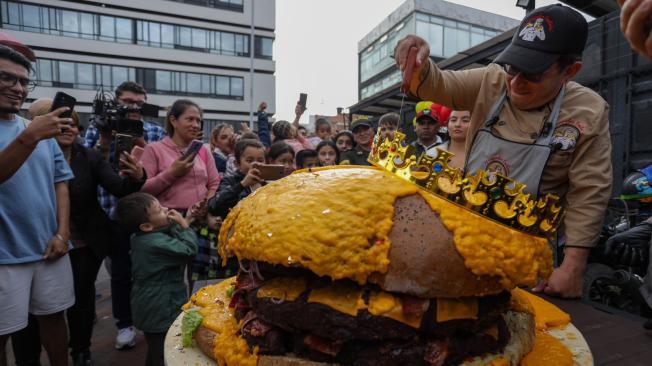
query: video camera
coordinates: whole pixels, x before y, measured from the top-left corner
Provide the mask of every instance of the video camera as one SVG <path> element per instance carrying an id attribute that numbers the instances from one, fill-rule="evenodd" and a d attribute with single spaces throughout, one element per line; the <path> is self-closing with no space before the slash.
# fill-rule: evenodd
<path id="1" fill-rule="evenodd" d="M 145 117 L 158 117 L 159 107 L 152 104 L 144 103 L 139 107 L 128 106 L 119 104 L 112 96 L 100 89 L 97 93 L 93 102 L 93 114 L 91 118 L 91 122 L 100 132 L 105 133 L 113 132 L 120 134 L 129 135 L 133 137 L 143 137 L 143 121 L 130 119 L 128 117 L 130 113 L 139 113 Z"/>

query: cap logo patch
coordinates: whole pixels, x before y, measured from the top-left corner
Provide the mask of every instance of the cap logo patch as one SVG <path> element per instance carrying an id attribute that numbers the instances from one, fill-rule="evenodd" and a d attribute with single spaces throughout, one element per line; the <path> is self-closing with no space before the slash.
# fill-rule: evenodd
<path id="1" fill-rule="evenodd" d="M 533 42 L 538 38 L 543 42 L 546 38 L 546 34 L 544 26 L 544 21 L 547 26 L 549 31 L 551 31 L 553 27 L 553 23 L 551 19 L 542 15 L 538 15 L 528 19 L 526 24 L 519 33 L 519 37 L 524 41 Z"/>

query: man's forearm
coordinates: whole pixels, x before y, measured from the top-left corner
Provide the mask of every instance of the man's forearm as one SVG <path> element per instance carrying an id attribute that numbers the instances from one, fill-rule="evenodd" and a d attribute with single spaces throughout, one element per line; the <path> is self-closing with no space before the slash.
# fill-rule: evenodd
<path id="1" fill-rule="evenodd" d="M 38 143 L 27 137 L 26 133 L 21 133 L 8 145 L 0 152 L 0 166 L 4 167 L 0 171 L 0 185 L 13 176 L 16 172 L 29 157 L 37 145 Z"/>
<path id="2" fill-rule="evenodd" d="M 55 184 L 55 190 L 57 206 L 57 221 L 58 225 L 57 234 L 61 235 L 65 240 L 68 240 L 70 236 L 70 228 L 69 224 L 70 216 L 70 210 L 69 191 L 67 182 L 61 182 Z"/>
<path id="3" fill-rule="evenodd" d="M 586 267 L 589 254 L 591 248 L 569 247 L 564 248 L 564 258 L 561 266 L 565 267 L 581 276 L 583 274 Z"/>

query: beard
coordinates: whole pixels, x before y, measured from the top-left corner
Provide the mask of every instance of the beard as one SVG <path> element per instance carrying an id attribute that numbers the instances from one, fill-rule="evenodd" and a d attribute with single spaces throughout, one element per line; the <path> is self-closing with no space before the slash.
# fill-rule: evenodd
<path id="1" fill-rule="evenodd" d="M 0 106 L 0 114 L 14 114 L 19 112 L 20 111 L 19 107 L 9 106 Z"/>

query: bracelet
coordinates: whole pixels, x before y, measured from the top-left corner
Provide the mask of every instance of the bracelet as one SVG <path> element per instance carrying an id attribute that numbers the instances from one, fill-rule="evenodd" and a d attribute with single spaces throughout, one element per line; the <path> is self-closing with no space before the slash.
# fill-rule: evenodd
<path id="1" fill-rule="evenodd" d="M 67 242 L 62 235 L 57 233 L 58 234 L 53 235 L 64 243 L 68 243 Z"/>

